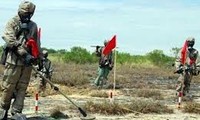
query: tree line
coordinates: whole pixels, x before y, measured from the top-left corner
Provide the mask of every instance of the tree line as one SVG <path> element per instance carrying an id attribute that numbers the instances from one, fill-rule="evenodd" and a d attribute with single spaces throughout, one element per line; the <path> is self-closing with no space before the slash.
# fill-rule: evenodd
<path id="1" fill-rule="evenodd" d="M 120 52 L 117 51 L 116 56 L 117 54 L 116 60 L 117 58 L 117 63 L 122 64 L 151 64 L 157 66 L 164 66 L 169 65 L 173 63 L 175 59 L 175 57 L 180 49 L 178 48 L 172 48 L 171 51 L 172 52 L 174 56 L 171 56 L 164 54 L 163 50 L 160 50 L 156 49 L 147 53 L 144 55 L 131 55 L 130 53 Z M 87 49 L 80 47 L 74 46 L 76 47 L 73 47 L 69 50 L 62 49 L 58 50 L 45 48 L 42 48 L 47 50 L 51 56 L 53 56 L 57 58 L 60 58 L 63 62 L 67 63 L 68 62 L 73 62 L 79 64 L 91 63 L 95 63 L 98 62 L 98 56 L 97 58 L 94 52 L 92 53 L 87 50 Z"/>
<path id="2" fill-rule="evenodd" d="M 172 48 L 171 51 L 174 55 L 175 56 L 169 56 L 165 54 L 164 54 L 163 50 L 160 50 L 156 49 L 147 53 L 144 55 L 131 55 L 130 53 L 120 52 L 117 51 L 116 56 L 117 54 L 116 60 L 117 58 L 117 63 L 122 64 L 151 64 L 157 66 L 165 66 L 170 64 L 174 62 L 175 58 L 175 57 L 180 49 L 178 48 Z M 55 59 L 59 59 L 63 62 L 66 63 L 71 62 L 79 64 L 92 63 L 97 63 L 98 61 L 98 56 L 97 58 L 94 52 L 92 53 L 87 50 L 87 49 L 80 47 L 74 46 L 76 47 L 72 47 L 70 50 L 62 49 L 56 50 L 51 48 L 47 48 L 43 47 L 42 49 L 44 49 L 48 51 L 50 57 L 52 57 Z M 2 53 L 3 47 L 2 45 L 0 48 L 0 53 Z"/>

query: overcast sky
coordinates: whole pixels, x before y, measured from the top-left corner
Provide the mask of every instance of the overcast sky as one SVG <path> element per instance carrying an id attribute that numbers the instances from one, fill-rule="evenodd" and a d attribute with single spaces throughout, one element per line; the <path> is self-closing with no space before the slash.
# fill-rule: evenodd
<path id="1" fill-rule="evenodd" d="M 70 50 L 71 47 L 76 46 L 80 46 L 89 50 L 90 51 L 94 50 L 90 45 L 102 45 L 105 38 L 106 39 L 111 39 L 113 35 L 117 35 L 117 44 L 119 52 L 127 52 L 133 54 L 144 54 L 155 49 L 163 50 L 166 54 L 170 54 L 171 47 L 181 47 L 187 37 L 192 36 L 196 38 L 196 43 L 195 48 L 200 49 L 200 0 L 30 0 L 36 4 L 36 10 L 32 19 L 42 28 L 42 38 L 41 42 L 43 47 L 58 49 L 65 49 Z M 17 14 L 18 5 L 23 0 L 0 0 L 0 32 L 2 33 L 6 23 L 12 17 Z M 2 39 L 0 41 L 1 46 L 4 43 Z"/>

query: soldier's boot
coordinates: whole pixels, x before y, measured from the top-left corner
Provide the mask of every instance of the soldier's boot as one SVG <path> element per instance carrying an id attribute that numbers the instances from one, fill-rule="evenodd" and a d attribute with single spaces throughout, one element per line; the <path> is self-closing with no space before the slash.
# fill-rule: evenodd
<path id="1" fill-rule="evenodd" d="M 7 120 L 8 114 L 8 110 L 0 109 L 0 120 Z"/>
<path id="2" fill-rule="evenodd" d="M 12 113 L 12 115 L 11 120 L 27 120 L 26 115 L 25 115 L 21 113 Z"/>

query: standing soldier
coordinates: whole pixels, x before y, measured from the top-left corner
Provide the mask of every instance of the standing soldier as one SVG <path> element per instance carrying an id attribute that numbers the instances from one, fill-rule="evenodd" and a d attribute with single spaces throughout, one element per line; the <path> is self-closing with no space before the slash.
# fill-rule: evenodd
<path id="1" fill-rule="evenodd" d="M 99 58 L 99 59 L 98 75 L 94 82 L 96 86 L 98 86 L 102 87 L 104 84 L 105 86 L 108 80 L 108 75 L 110 71 L 111 70 L 112 70 L 114 64 L 112 56 L 112 50 L 108 55 L 104 55 L 103 53 L 103 49 L 104 50 L 108 42 L 108 40 L 106 40 L 104 42 L 104 46 L 102 46 L 104 47 L 96 46 L 96 54 Z"/>
<path id="2" fill-rule="evenodd" d="M 193 47 L 195 43 L 195 38 L 191 37 L 188 37 L 186 41 L 185 46 L 186 49 L 184 51 L 184 47 L 180 50 L 175 62 L 176 71 L 175 72 L 179 74 L 180 74 L 177 84 L 177 89 L 176 87 L 177 92 L 180 92 L 182 89 L 183 95 L 184 96 L 187 94 L 185 93 L 189 93 L 190 85 L 193 75 L 198 75 L 199 73 L 199 68 L 198 64 L 199 62 L 198 55 L 199 55 L 197 50 L 194 48 Z"/>
<path id="3" fill-rule="evenodd" d="M 48 58 L 48 51 L 47 50 L 43 50 L 42 53 L 44 58 L 42 60 L 42 69 L 40 70 L 44 77 L 48 78 L 47 79 L 51 80 L 53 70 L 51 62 Z M 46 84 L 47 84 L 46 80 L 45 80 L 42 78 L 40 79 L 39 92 L 44 92 L 46 88 Z"/>
<path id="4" fill-rule="evenodd" d="M 36 6 L 31 2 L 27 1 L 22 1 L 20 5 L 19 4 L 18 14 L 7 22 L 2 38 L 6 43 L 7 48 L 7 52 L 5 64 L 5 69 L 3 78 L 1 86 L 2 88 L 2 96 L 0 102 L 0 120 L 7 120 L 8 112 L 9 108 L 10 110 L 11 101 L 14 91 L 15 93 L 15 97 L 11 107 L 11 111 L 12 119 L 15 119 L 22 118 L 26 119 L 22 112 L 24 105 L 25 94 L 29 83 L 32 69 L 32 64 L 35 60 L 34 56 L 31 54 L 30 49 L 27 44 L 28 43 L 30 39 L 34 41 L 31 42 L 37 45 L 37 51 L 40 51 L 40 44 L 37 33 L 37 24 L 31 20 L 32 15 L 33 16 L 35 9 Z"/>

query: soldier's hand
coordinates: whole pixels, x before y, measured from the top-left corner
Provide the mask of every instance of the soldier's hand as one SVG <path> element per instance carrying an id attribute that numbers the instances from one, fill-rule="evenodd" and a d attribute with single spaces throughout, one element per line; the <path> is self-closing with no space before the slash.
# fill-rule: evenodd
<path id="1" fill-rule="evenodd" d="M 177 69 L 176 70 L 174 73 L 178 73 L 179 74 L 183 73 L 183 66 L 181 66 Z"/>
<path id="2" fill-rule="evenodd" d="M 113 68 L 113 64 L 109 64 L 109 70 L 112 70 Z"/>
<path id="3" fill-rule="evenodd" d="M 97 50 L 101 47 L 97 45 L 96 47 L 96 51 Z"/>
<path id="4" fill-rule="evenodd" d="M 24 64 L 27 66 L 29 66 L 33 64 L 35 60 L 35 59 L 32 55 L 28 54 L 25 54 L 24 57 Z"/>

